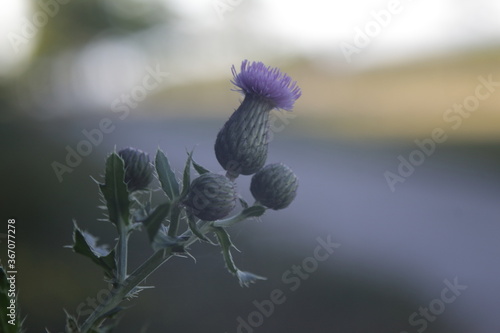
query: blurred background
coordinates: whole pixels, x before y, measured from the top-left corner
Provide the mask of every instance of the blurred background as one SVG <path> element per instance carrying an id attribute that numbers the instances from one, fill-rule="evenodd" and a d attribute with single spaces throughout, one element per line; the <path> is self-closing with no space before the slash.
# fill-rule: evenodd
<path id="1" fill-rule="evenodd" d="M 235 278 L 226 272 L 218 248 L 203 244 L 194 245 L 191 252 L 198 260 L 174 258 L 146 281 L 157 288 L 143 292 L 121 319 L 119 332 L 199 331 L 222 332 L 499 332 L 500 215 L 500 3 L 493 0 L 350 1 L 176 0 L 58 0 L 38 1 L 18 0 L 3 4 L 0 14 L 0 118 L 2 234 L 8 218 L 17 218 L 18 290 L 28 332 L 63 332 L 65 309 L 73 314 L 83 301 L 85 310 L 106 286 L 99 271 L 91 262 L 62 247 L 71 243 L 72 220 L 107 243 L 114 243 L 113 226 L 97 222 L 102 215 L 96 186 L 91 177 L 101 179 L 105 159 L 110 150 L 133 146 L 154 155 L 158 146 L 166 152 L 179 175 L 189 149 L 196 147 L 195 159 L 215 172 L 222 172 L 212 150 L 217 132 L 242 98 L 231 86 L 231 67 L 246 58 L 279 68 L 297 81 L 303 92 L 292 113 L 273 110 L 273 135 L 268 162 L 286 162 L 300 178 L 299 196 L 287 210 L 266 213 L 261 222 L 248 221 L 229 230 L 241 253 L 234 254 L 240 267 L 269 278 L 249 288 L 240 288 Z M 314 254 L 318 237 L 341 245 L 292 291 L 282 275 Z M 256 327 L 238 328 L 240 318 L 247 322 L 257 310 L 254 301 L 268 300 L 273 289 L 281 289 L 287 299 Z M 132 236 L 131 267 L 137 265 L 150 254 L 145 234 Z M 467 287 L 450 304 L 440 301 L 447 280 Z M 242 195 L 250 200 L 247 176 L 237 180 Z M 428 319 L 418 311 L 432 306 Z M 3 241 L 0 259 L 6 260 Z"/>

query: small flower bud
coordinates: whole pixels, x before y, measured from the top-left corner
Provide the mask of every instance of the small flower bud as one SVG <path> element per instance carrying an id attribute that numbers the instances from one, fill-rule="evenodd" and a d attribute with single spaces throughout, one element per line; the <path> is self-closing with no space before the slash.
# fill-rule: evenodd
<path id="1" fill-rule="evenodd" d="M 206 173 L 201 175 L 192 182 L 186 199 L 184 203 L 189 210 L 197 217 L 203 220 L 212 221 L 226 217 L 234 208 L 236 204 L 236 193 L 235 184 L 225 176 L 212 173 Z"/>
<path id="2" fill-rule="evenodd" d="M 250 190 L 255 199 L 261 204 L 274 210 L 285 209 L 294 200 L 298 186 L 298 178 L 289 167 L 281 163 L 277 163 L 273 164 L 269 164 L 263 168 L 252 177 Z"/>
<path id="3" fill-rule="evenodd" d="M 301 94 L 300 88 L 291 79 L 288 75 L 282 73 L 276 68 L 267 67 L 261 62 L 248 63 L 246 59 L 241 66 L 241 71 L 238 75 L 233 65 L 232 69 L 234 79 L 232 83 L 240 89 L 236 90 L 245 94 L 244 100 L 218 133 L 215 145 L 215 151 L 217 159 L 221 165 L 227 172 L 228 177 L 235 178 L 240 174 L 245 175 L 254 174 L 264 166 L 267 156 L 269 137 L 269 114 L 272 109 L 277 108 L 291 110 L 295 101 Z"/>
<path id="4" fill-rule="evenodd" d="M 118 154 L 124 161 L 125 175 L 124 180 L 127 185 L 129 191 L 132 192 L 146 189 L 152 180 L 153 178 L 153 167 L 150 162 L 148 154 L 140 150 L 129 147 L 119 151 Z"/>

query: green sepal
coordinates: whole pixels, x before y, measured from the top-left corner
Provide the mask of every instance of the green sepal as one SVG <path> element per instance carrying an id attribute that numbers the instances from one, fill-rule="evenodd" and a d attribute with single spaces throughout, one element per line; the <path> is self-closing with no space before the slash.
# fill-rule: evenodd
<path id="1" fill-rule="evenodd" d="M 209 173 L 211 171 L 209 170 L 197 163 L 196 163 L 194 159 L 192 159 L 192 163 L 194 168 L 199 175 L 201 175 L 205 173 Z"/>
<path id="2" fill-rule="evenodd" d="M 162 223 L 168 215 L 170 211 L 171 205 L 169 202 L 162 204 L 157 206 L 146 218 L 143 222 L 151 244 L 154 240 Z"/>
<path id="3" fill-rule="evenodd" d="M 2 314 L 0 317 L 0 324 L 1 332 L 10 333 L 21 333 L 25 331 L 22 327 L 23 322 L 20 318 L 20 310 L 19 308 L 17 294 L 13 297 L 10 297 L 9 292 L 9 284 L 7 273 L 0 264 L 0 306 L 2 310 Z M 15 311 L 16 315 L 15 318 L 9 318 L 8 313 L 9 309 L 6 308 L 11 304 L 10 300 L 15 299 Z M 14 320 L 14 325 L 10 324 L 11 320 Z"/>
<path id="4" fill-rule="evenodd" d="M 173 201 L 175 199 L 179 196 L 179 185 L 176 178 L 174 173 L 170 166 L 169 162 L 166 156 L 162 150 L 158 149 L 155 159 L 155 165 L 159 181 L 163 190 L 169 199 Z"/>
<path id="5" fill-rule="evenodd" d="M 97 238 L 86 232 L 80 230 L 74 221 L 73 245 L 71 247 L 75 253 L 78 253 L 89 258 L 103 269 L 106 276 L 111 279 L 115 278 L 116 267 L 115 254 L 114 250 L 109 251 L 106 247 L 96 245 Z"/>
<path id="6" fill-rule="evenodd" d="M 129 214 L 130 216 L 130 206 L 129 193 L 127 189 L 127 186 L 124 181 L 124 162 L 116 153 L 112 153 L 107 159 L 106 163 L 105 178 L 105 184 L 99 184 L 100 190 L 105 200 L 108 213 L 108 217 L 110 222 L 114 223 L 118 230 L 125 228 L 130 224 Z"/>
<path id="7" fill-rule="evenodd" d="M 222 250 L 222 254 L 227 268 L 229 272 L 237 276 L 238 279 L 241 286 L 245 286 L 247 287 L 252 283 L 254 283 L 258 280 L 266 280 L 266 278 L 249 272 L 239 270 L 234 263 L 231 252 L 230 251 L 231 247 L 234 247 L 230 239 L 229 235 L 224 228 L 218 227 L 213 227 L 213 230 L 216 235 Z"/>

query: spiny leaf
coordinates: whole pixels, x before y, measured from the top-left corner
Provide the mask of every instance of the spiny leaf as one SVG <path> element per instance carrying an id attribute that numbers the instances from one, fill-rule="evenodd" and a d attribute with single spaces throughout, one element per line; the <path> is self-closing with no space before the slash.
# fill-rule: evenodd
<path id="1" fill-rule="evenodd" d="M 266 209 L 264 206 L 256 205 L 254 205 L 243 210 L 241 213 L 245 218 L 256 217 L 262 216 L 265 213 Z"/>
<path id="2" fill-rule="evenodd" d="M 112 153 L 107 159 L 106 164 L 105 179 L 105 183 L 99 185 L 100 190 L 106 202 L 109 218 L 110 221 L 115 224 L 118 229 L 125 228 L 130 224 L 129 215 L 130 214 L 129 210 L 130 206 L 129 195 L 124 179 L 124 174 L 125 174 L 123 161 L 116 153 Z"/>
<path id="3" fill-rule="evenodd" d="M 155 165 L 157 172 L 159 180 L 161 184 L 163 190 L 167 196 L 172 201 L 179 196 L 179 185 L 176 178 L 174 173 L 171 168 L 168 160 L 166 156 L 162 150 L 158 149 L 155 160 Z"/>
<path id="4" fill-rule="evenodd" d="M 161 224 L 169 214 L 171 206 L 170 203 L 167 202 L 156 207 L 154 210 L 143 222 L 149 237 L 150 243 L 154 243 L 153 242 L 157 234 Z"/>
<path id="5" fill-rule="evenodd" d="M 104 269 L 105 275 L 109 278 L 114 278 L 114 273 L 116 270 L 115 254 L 114 250 L 110 251 L 105 247 L 96 245 L 97 238 L 88 233 L 80 230 L 75 221 L 74 226 L 74 232 L 73 237 L 74 243 L 72 246 L 73 251 L 87 257 L 102 268 Z"/>
<path id="6" fill-rule="evenodd" d="M 213 227 L 214 231 L 216 235 L 222 250 L 223 257 L 225 261 L 226 267 L 229 271 L 231 273 L 237 276 L 238 279 L 241 286 L 245 286 L 248 287 L 250 283 L 254 283 L 258 280 L 266 280 L 266 278 L 249 272 L 239 270 L 236 266 L 233 260 L 230 248 L 234 246 L 231 241 L 229 235 L 224 228 L 218 227 Z"/>
<path id="7" fill-rule="evenodd" d="M 267 278 L 254 274 L 250 272 L 238 270 L 237 275 L 238 278 L 241 286 L 249 287 L 250 284 L 253 283 L 257 282 L 259 280 L 267 280 Z"/>
<path id="8" fill-rule="evenodd" d="M 230 273 L 236 274 L 238 270 L 234 263 L 230 249 L 233 245 L 227 232 L 223 228 L 219 227 L 214 227 L 214 231 L 221 247 L 223 256 L 226 266 Z"/>
<path id="9" fill-rule="evenodd" d="M 192 159 L 192 163 L 194 168 L 200 176 L 201 175 L 205 173 L 209 173 L 210 171 L 202 166 L 200 164 L 196 163 L 194 159 Z"/>
<path id="10" fill-rule="evenodd" d="M 186 162 L 183 174 L 183 182 L 182 180 L 183 185 L 182 192 L 180 196 L 182 200 L 188 193 L 191 181 L 190 180 L 190 172 L 192 157 L 193 151 L 192 151 L 188 153 L 188 158 Z"/>
<path id="11" fill-rule="evenodd" d="M 172 248 L 172 253 L 181 253 L 185 252 L 184 247 L 180 244 L 180 240 L 177 238 L 171 237 L 169 236 L 165 233 L 161 231 L 156 234 L 154 241 L 151 243 L 153 249 L 156 253 L 156 251 L 164 249 L 168 247 Z"/>
<path id="12" fill-rule="evenodd" d="M 69 314 L 65 309 L 64 311 L 66 315 L 66 324 L 65 329 L 66 333 L 80 333 L 80 329 L 79 328 L 77 319 L 73 316 Z"/>
<path id="13" fill-rule="evenodd" d="M 139 293 L 146 289 L 152 289 L 155 287 L 153 286 L 138 286 L 134 288 L 123 298 L 130 300 L 139 296 Z"/>
<path id="14" fill-rule="evenodd" d="M 246 208 L 238 214 L 229 218 L 223 219 L 212 222 L 215 227 L 228 227 L 245 220 L 251 217 L 258 217 L 264 214 L 267 208 L 259 205 L 255 205 L 250 207 Z"/>

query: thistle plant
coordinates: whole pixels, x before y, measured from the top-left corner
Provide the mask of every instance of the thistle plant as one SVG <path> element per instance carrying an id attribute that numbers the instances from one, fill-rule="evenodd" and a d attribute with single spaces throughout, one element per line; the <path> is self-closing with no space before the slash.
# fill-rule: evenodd
<path id="1" fill-rule="evenodd" d="M 231 251 L 233 244 L 227 230 L 230 226 L 248 219 L 262 216 L 267 209 L 284 209 L 295 199 L 298 183 L 297 178 L 290 168 L 281 163 L 264 166 L 267 159 L 269 136 L 269 112 L 275 108 L 291 111 L 295 101 L 301 94 L 300 88 L 285 74 L 260 62 L 249 62 L 244 60 L 239 74 L 233 65 L 234 84 L 244 95 L 243 101 L 218 133 L 215 144 L 215 155 L 222 168 L 226 171 L 225 175 L 212 172 L 194 161 L 192 152 L 188 153 L 181 179 L 178 180 L 165 153 L 159 148 L 152 163 L 147 153 L 134 148 L 128 148 L 112 153 L 107 157 L 103 179 L 97 182 L 106 213 L 104 220 L 115 225 L 118 236 L 116 244 L 110 247 L 96 245 L 96 237 L 80 229 L 74 222 L 72 250 L 88 258 L 103 270 L 106 282 L 110 285 L 111 296 L 97 307 L 87 318 L 81 318 L 78 313 L 74 316 L 67 314 L 66 333 L 98 333 L 110 332 L 116 325 L 116 318 L 123 309 L 122 303 L 135 296 L 148 286 L 143 285 L 144 280 L 172 256 L 191 256 L 191 246 L 197 242 L 220 247 L 227 270 L 237 278 L 241 286 L 248 286 L 264 277 L 239 269 L 232 258 Z M 153 253 L 139 266 L 133 269 L 128 268 L 129 235 L 142 230 L 146 231 Z M 235 181 L 238 175 L 252 175 L 251 192 L 255 200 L 251 206 L 238 194 Z M 154 176 L 158 181 L 156 187 L 160 187 L 164 195 L 163 202 L 153 208 L 152 195 L 156 185 L 151 185 Z M 191 168 L 196 171 L 197 176 L 192 179 Z M 239 211 L 231 215 L 239 204 Z"/>

